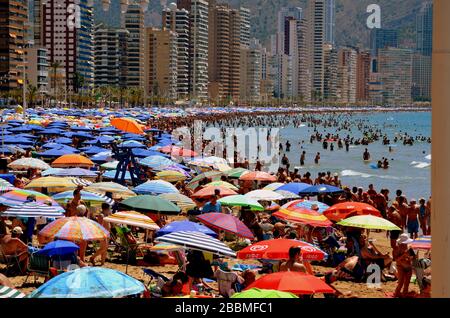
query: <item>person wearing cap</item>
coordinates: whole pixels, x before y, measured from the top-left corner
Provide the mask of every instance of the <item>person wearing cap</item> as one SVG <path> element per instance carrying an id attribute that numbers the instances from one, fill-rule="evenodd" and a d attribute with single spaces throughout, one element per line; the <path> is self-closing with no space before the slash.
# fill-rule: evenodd
<path id="1" fill-rule="evenodd" d="M 419 227 L 419 214 L 420 212 L 415 199 L 411 199 L 410 202 L 409 206 L 407 210 L 407 226 L 408 232 L 410 235 L 412 239 L 417 239 L 418 235 Z"/>
<path id="2" fill-rule="evenodd" d="M 409 244 L 413 242 L 413 240 L 409 238 L 408 234 L 402 233 L 397 241 L 398 247 L 394 251 L 394 260 L 396 261 L 398 281 L 396 289 L 394 293 L 394 297 L 404 297 L 408 295 L 409 289 L 410 280 L 413 272 L 413 261 L 416 256 L 413 250 L 409 248 Z"/>
<path id="3" fill-rule="evenodd" d="M 3 251 L 6 256 L 15 256 L 18 260 L 20 268 L 19 268 L 22 273 L 26 270 L 28 263 L 28 246 L 20 238 L 21 235 L 23 235 L 23 231 L 21 227 L 17 226 L 12 229 L 11 234 L 4 235 L 0 240 L 0 245 Z"/>

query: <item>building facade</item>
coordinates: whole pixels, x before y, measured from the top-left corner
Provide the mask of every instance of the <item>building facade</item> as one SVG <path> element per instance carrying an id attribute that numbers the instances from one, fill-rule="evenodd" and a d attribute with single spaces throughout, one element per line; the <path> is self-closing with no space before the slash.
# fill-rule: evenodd
<path id="1" fill-rule="evenodd" d="M 386 47 L 391 47 L 398 48 L 398 31 L 394 29 L 380 29 L 374 28 L 376 29 L 372 29 L 370 36 L 370 41 L 371 53 L 373 57 L 377 57 L 379 49 L 388 48 Z"/>
<path id="2" fill-rule="evenodd" d="M 33 46 L 26 49 L 27 57 L 27 76 L 28 84 L 33 86 L 37 88 L 39 94 L 47 94 L 49 91 L 48 83 L 49 75 L 48 70 L 49 66 L 48 57 L 48 52 L 46 48 L 37 46 Z"/>
<path id="3" fill-rule="evenodd" d="M 324 55 L 325 33 L 325 8 L 326 0 L 312 0 L 309 11 L 310 29 L 310 39 L 309 41 L 312 52 L 311 51 L 312 79 L 312 86 L 313 94 L 312 98 L 315 100 L 322 100 L 324 93 Z"/>
<path id="4" fill-rule="evenodd" d="M 371 66 L 371 56 L 369 52 L 358 52 L 357 57 L 357 69 L 356 88 L 357 86 L 356 93 L 356 100 L 359 102 L 364 102 L 369 100 L 369 86 Z"/>
<path id="5" fill-rule="evenodd" d="M 356 85 L 357 81 L 357 51 L 352 48 L 347 47 L 339 49 L 338 58 L 339 79 L 338 81 L 340 84 L 340 96 L 338 96 L 340 102 L 347 103 L 356 103 L 356 95 L 357 89 Z"/>

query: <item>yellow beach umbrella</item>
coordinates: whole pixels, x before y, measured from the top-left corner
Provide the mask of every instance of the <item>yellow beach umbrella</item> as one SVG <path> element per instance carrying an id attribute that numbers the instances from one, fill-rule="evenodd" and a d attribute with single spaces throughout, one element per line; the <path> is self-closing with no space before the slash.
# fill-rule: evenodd
<path id="1" fill-rule="evenodd" d="M 105 194 L 109 192 L 113 194 L 113 198 L 121 198 L 125 199 L 136 196 L 136 193 L 135 193 L 126 187 L 117 183 L 111 182 L 101 182 L 99 183 L 95 183 L 86 187 L 85 190 L 88 191 L 96 193 Z"/>
<path id="2" fill-rule="evenodd" d="M 164 180 L 169 182 L 173 182 L 184 181 L 186 178 L 186 176 L 178 171 L 165 170 L 156 174 L 156 175 L 159 179 Z"/>
<path id="3" fill-rule="evenodd" d="M 60 177 L 53 177 L 49 176 L 51 177 L 44 177 L 38 178 L 33 180 L 25 186 L 25 189 L 38 189 L 42 188 L 59 189 L 65 189 L 62 191 L 66 191 L 68 190 L 77 188 L 77 185 L 68 178 Z"/>
<path id="4" fill-rule="evenodd" d="M 214 181 L 205 185 L 205 187 L 210 186 L 220 186 L 237 191 L 239 190 L 239 188 L 232 184 L 228 182 L 224 181 Z"/>

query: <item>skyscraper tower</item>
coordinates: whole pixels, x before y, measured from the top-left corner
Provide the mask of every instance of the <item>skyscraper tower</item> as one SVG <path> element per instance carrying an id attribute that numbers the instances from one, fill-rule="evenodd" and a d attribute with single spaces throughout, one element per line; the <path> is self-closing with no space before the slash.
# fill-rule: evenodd
<path id="1" fill-rule="evenodd" d="M 420 54 L 426 56 L 432 56 L 432 43 L 433 21 L 433 2 L 427 2 L 423 4 L 423 5 L 420 11 L 417 16 L 416 21 L 416 30 L 417 34 L 416 45 L 416 51 Z"/>
<path id="2" fill-rule="evenodd" d="M 335 24 L 336 16 L 335 18 L 336 13 L 335 0 L 326 0 L 325 5 L 325 42 L 330 44 L 334 46 L 335 44 Z"/>
<path id="3" fill-rule="evenodd" d="M 310 33 L 311 47 L 312 81 L 313 99 L 320 100 L 324 97 L 324 55 L 325 33 L 325 4 L 326 0 L 312 0 L 309 7 Z"/>

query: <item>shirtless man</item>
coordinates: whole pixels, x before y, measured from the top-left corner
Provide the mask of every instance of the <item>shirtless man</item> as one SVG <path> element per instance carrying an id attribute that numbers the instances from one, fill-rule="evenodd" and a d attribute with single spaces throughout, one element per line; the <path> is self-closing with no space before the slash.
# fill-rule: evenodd
<path id="1" fill-rule="evenodd" d="M 97 256 L 101 256 L 101 266 L 103 266 L 105 262 L 107 257 L 108 245 L 108 238 L 103 239 L 105 240 L 100 241 L 100 246 L 98 250 L 91 256 L 90 261 L 95 267 L 95 260 Z M 109 222 L 104 221 L 104 218 L 110 216 L 111 214 L 111 208 L 109 204 L 107 203 L 103 203 L 101 209 L 102 207 L 102 212 L 98 215 L 97 220 L 97 222 L 101 225 L 109 232 L 111 231 L 110 227 L 111 227 Z"/>
<path id="2" fill-rule="evenodd" d="M 315 157 L 314 161 L 317 166 L 319 163 L 320 157 L 320 153 L 318 152 Z"/>
<path id="3" fill-rule="evenodd" d="M 307 273 L 306 268 L 301 262 L 301 248 L 299 247 L 291 247 L 289 250 L 289 259 L 281 264 L 279 270 L 281 272 L 287 271 L 298 272 L 302 272 Z"/>
<path id="4" fill-rule="evenodd" d="M 389 221 L 393 223 L 399 227 L 400 228 L 402 228 L 402 218 L 400 214 L 397 209 L 393 206 L 390 206 L 388 210 L 387 216 Z M 390 231 L 389 236 L 390 234 L 390 241 L 392 249 L 395 250 L 397 247 L 397 240 L 402 232 L 401 230 L 396 230 L 394 231 Z"/>
<path id="5" fill-rule="evenodd" d="M 305 162 L 306 153 L 307 152 L 303 151 L 300 158 L 300 165 L 303 166 L 304 166 Z"/>
<path id="6" fill-rule="evenodd" d="M 0 244 L 2 248 L 3 252 L 7 256 L 16 256 L 21 264 L 20 269 L 23 273 L 27 267 L 28 263 L 28 248 L 26 244 L 18 238 L 23 234 L 22 228 L 18 227 L 15 227 L 10 234 L 4 235 L 0 240 Z"/>
<path id="7" fill-rule="evenodd" d="M 417 205 L 416 206 L 416 201 L 415 199 L 411 199 L 410 204 L 407 210 L 407 228 L 411 238 L 414 239 L 418 239 L 419 223 L 418 217 L 419 215 L 419 209 Z"/>
<path id="8" fill-rule="evenodd" d="M 424 198 L 420 198 L 422 199 L 419 199 L 419 218 L 420 228 L 421 228 L 424 235 L 428 235 L 427 232 L 428 225 L 427 224 L 427 212 L 426 201 Z"/>
<path id="9" fill-rule="evenodd" d="M 402 225 L 401 227 L 403 230 L 406 229 L 407 216 L 409 207 L 406 202 L 406 200 L 404 196 L 400 196 L 398 199 L 398 210 L 402 218 Z"/>

